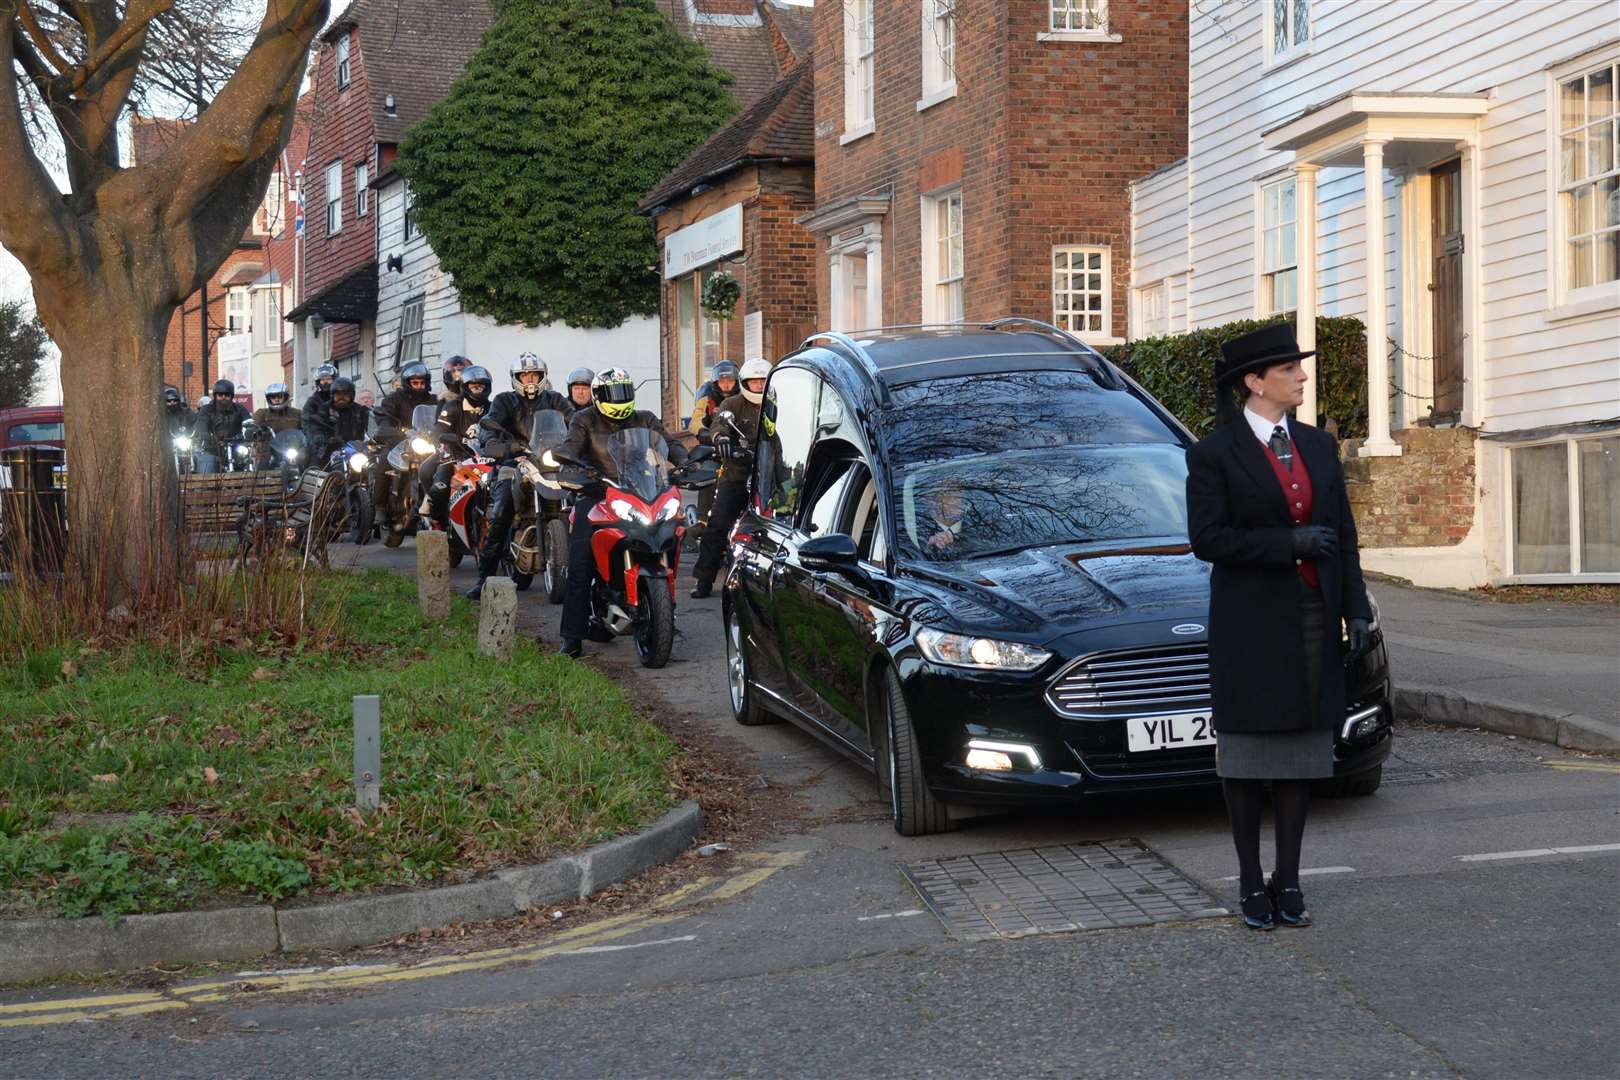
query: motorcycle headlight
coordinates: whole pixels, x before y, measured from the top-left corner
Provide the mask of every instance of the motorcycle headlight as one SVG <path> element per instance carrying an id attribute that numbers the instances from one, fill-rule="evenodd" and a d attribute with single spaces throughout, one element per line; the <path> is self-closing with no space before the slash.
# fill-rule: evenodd
<path id="1" fill-rule="evenodd" d="M 930 628 L 924 628 L 918 632 L 916 640 L 924 656 L 932 662 L 953 666 L 987 670 L 1030 671 L 1045 663 L 1052 656 L 1049 651 L 1025 644 L 953 634 Z"/>
<path id="2" fill-rule="evenodd" d="M 541 458 L 541 464 L 548 468 L 559 468 L 560 464 L 555 457 L 552 451 L 548 449 L 543 454 Z"/>
<path id="3" fill-rule="evenodd" d="M 365 470 L 370 465 L 370 458 L 365 452 L 356 452 L 349 457 L 348 466 L 352 472 L 359 473 Z"/>
<path id="4" fill-rule="evenodd" d="M 300 456 L 300 451 L 295 447 L 285 449 L 284 454 L 285 459 L 290 462 L 294 462 L 298 460 Z"/>
<path id="5" fill-rule="evenodd" d="M 671 499 L 659 512 L 656 520 L 661 523 L 674 519 L 681 513 L 681 505 L 678 500 Z"/>
<path id="6" fill-rule="evenodd" d="M 621 521 L 631 522 L 645 526 L 651 526 L 651 519 L 642 511 L 638 509 L 626 500 L 616 499 L 609 502 L 609 507 Z"/>
<path id="7" fill-rule="evenodd" d="M 421 436 L 416 436 L 411 440 L 410 447 L 413 453 L 423 457 L 431 455 L 434 451 L 434 444 L 426 438 Z"/>
<path id="8" fill-rule="evenodd" d="M 182 453 L 186 453 L 191 451 L 193 443 L 191 437 L 184 435 L 177 435 L 173 441 L 176 450 Z"/>

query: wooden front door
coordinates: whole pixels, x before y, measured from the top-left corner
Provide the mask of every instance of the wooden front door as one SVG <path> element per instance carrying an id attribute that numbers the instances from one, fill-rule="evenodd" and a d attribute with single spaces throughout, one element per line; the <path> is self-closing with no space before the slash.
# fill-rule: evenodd
<path id="1" fill-rule="evenodd" d="M 1433 327 L 1433 420 L 1453 420 L 1460 414 L 1463 397 L 1463 302 L 1461 267 L 1465 241 L 1462 229 L 1460 159 L 1431 168 L 1431 229 L 1433 261 L 1430 286 Z"/>

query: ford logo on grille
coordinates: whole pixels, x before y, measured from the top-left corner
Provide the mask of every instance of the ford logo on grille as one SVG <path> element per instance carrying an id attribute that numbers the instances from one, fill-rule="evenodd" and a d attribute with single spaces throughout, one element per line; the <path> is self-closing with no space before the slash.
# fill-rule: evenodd
<path id="1" fill-rule="evenodd" d="M 1177 625 L 1171 628 L 1171 633 L 1179 635 L 1193 635 L 1205 632 L 1205 628 L 1202 624 L 1188 623 Z"/>

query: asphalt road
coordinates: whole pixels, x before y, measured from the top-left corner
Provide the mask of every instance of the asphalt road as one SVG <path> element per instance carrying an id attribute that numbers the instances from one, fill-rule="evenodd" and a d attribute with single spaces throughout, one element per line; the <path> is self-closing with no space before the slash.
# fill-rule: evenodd
<path id="1" fill-rule="evenodd" d="M 245 990 L 214 1002 L 120 1020 L 0 1028 L 0 1074 L 19 1077 L 450 1076 L 666 1077 L 765 1076 L 1431 1077 L 1576 1078 L 1620 1076 L 1615 972 L 1620 969 L 1620 771 L 1615 764 L 1504 737 L 1415 726 L 1401 729 L 1385 787 L 1373 798 L 1316 804 L 1303 858 L 1315 928 L 1254 935 L 1229 918 L 966 943 L 949 937 L 901 876 L 900 865 L 920 860 L 1096 839 L 1137 837 L 1227 906 L 1235 907 L 1235 867 L 1216 796 L 1103 801 L 1068 813 L 979 819 L 946 836 L 907 840 L 891 831 L 868 776 L 788 725 L 743 730 L 728 721 L 717 601 L 682 602 L 675 661 L 660 673 L 639 670 L 628 641 L 595 648 L 590 662 L 657 693 L 675 722 L 742 755 L 790 806 L 788 819 L 751 849 L 780 853 L 780 866 L 749 873 L 738 852 L 719 858 L 733 895 L 673 905 L 650 923 L 621 926 L 608 944 L 433 978 L 390 976 L 343 993 L 274 995 Z M 58 986 L 0 995 L 3 1006 L 96 991 Z M 410 566 L 411 548 L 367 550 L 364 562 Z"/>

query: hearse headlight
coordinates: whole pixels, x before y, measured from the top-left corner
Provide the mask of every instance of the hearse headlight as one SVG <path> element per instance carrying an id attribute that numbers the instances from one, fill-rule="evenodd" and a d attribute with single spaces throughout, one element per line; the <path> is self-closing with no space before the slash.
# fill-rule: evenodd
<path id="1" fill-rule="evenodd" d="M 916 640 L 926 659 L 940 664 L 985 670 L 1028 671 L 1038 668 L 1052 656 L 1049 651 L 1025 644 L 948 633 L 932 628 L 924 628 L 918 632 Z"/>

